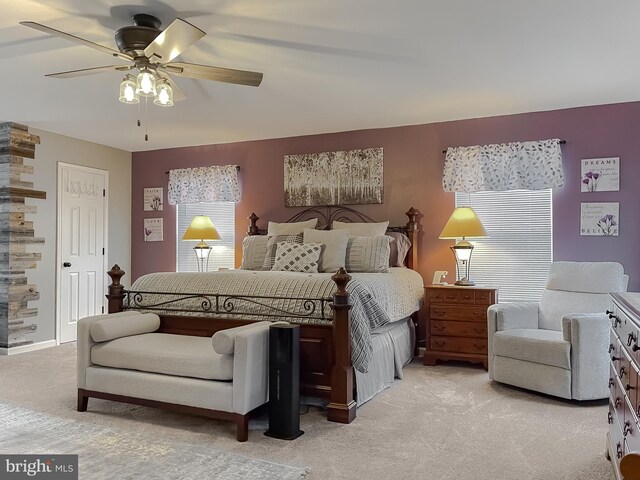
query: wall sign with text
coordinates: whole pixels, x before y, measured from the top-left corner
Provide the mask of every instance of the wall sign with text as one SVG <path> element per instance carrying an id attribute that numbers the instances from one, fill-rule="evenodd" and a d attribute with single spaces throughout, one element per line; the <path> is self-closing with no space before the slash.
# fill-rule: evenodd
<path id="1" fill-rule="evenodd" d="M 581 192 L 619 191 L 619 175 L 620 161 L 619 157 L 602 158 L 581 159 Z"/>
<path id="2" fill-rule="evenodd" d="M 618 236 L 619 228 L 619 202 L 603 202 L 601 203 L 581 203 L 580 235 L 585 236 Z"/>
<path id="3" fill-rule="evenodd" d="M 148 218 L 144 220 L 144 241 L 147 242 L 159 241 L 163 241 L 163 218 Z"/>
<path id="4" fill-rule="evenodd" d="M 156 188 L 144 188 L 144 211 L 163 211 L 163 187 L 158 187 Z"/>

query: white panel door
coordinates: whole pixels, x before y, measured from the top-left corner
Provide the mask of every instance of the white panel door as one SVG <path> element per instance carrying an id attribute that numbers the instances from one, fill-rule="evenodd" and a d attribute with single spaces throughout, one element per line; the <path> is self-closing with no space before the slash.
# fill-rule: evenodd
<path id="1" fill-rule="evenodd" d="M 107 282 L 105 276 L 106 194 L 108 172 L 91 168 L 66 164 L 58 164 L 59 186 L 58 260 L 59 281 L 58 285 L 59 339 L 60 343 L 76 341 L 76 324 L 79 319 L 88 316 L 103 313 L 104 297 Z"/>

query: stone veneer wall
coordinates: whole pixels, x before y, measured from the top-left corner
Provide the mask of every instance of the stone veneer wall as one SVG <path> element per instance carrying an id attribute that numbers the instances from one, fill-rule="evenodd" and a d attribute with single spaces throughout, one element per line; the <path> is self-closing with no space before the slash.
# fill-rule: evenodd
<path id="1" fill-rule="evenodd" d="M 34 236 L 33 222 L 25 220 L 25 215 L 37 213 L 37 206 L 25 204 L 25 198 L 46 199 L 46 192 L 33 189 L 33 182 L 21 180 L 21 174 L 33 174 L 35 167 L 24 164 L 24 158 L 35 159 L 35 146 L 40 143 L 40 138 L 28 132 L 28 126 L 8 122 L 0 124 L 0 347 L 5 349 L 33 343 L 27 335 L 36 331 L 37 325 L 28 323 L 26 319 L 37 316 L 38 308 L 29 307 L 28 302 L 40 299 L 36 285 L 27 284 L 26 270 L 36 268 L 42 253 L 26 252 L 29 245 L 44 244 L 44 238 L 38 238 Z"/>

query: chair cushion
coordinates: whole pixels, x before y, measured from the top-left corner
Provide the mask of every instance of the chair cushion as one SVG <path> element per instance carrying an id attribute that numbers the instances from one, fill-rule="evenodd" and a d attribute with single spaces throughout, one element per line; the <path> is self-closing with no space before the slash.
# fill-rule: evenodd
<path id="1" fill-rule="evenodd" d="M 563 368 L 571 370 L 570 355 L 570 342 L 565 341 L 561 332 L 551 330 L 535 329 L 514 329 L 496 332 L 493 337 L 493 351 L 495 355 Z"/>
<path id="2" fill-rule="evenodd" d="M 610 308 L 611 302 L 611 297 L 607 294 L 587 293 L 550 290 L 544 290 L 539 306 L 539 328 L 544 329 L 560 331 L 562 328 L 562 316 L 574 313 L 600 313 Z"/>
<path id="3" fill-rule="evenodd" d="M 546 290 L 560 290 L 573 292 L 596 293 L 600 293 L 605 294 L 611 292 L 625 291 L 624 273 L 622 265 L 616 262 L 576 262 L 558 261 L 551 264 L 547 281 Z"/>
<path id="4" fill-rule="evenodd" d="M 136 370 L 178 376 L 182 376 L 214 380 L 233 380 L 233 355 L 222 355 L 215 352 L 212 347 L 210 337 L 201 337 L 156 333 L 145 334 L 125 337 L 93 346 L 91 352 L 91 363 L 107 367 Z"/>

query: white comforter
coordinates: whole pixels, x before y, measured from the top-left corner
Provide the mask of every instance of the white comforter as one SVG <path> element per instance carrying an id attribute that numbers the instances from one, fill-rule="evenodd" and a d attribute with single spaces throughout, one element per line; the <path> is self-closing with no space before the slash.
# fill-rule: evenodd
<path id="1" fill-rule="evenodd" d="M 233 270 L 229 271 L 201 273 L 154 273 L 138 278 L 130 290 L 134 292 L 153 292 L 212 295 L 217 293 L 220 307 L 227 296 L 239 295 L 269 297 L 286 297 L 282 299 L 260 299 L 258 303 L 235 300 L 234 311 L 226 315 L 235 318 L 244 317 L 234 312 L 251 310 L 252 314 L 273 314 L 275 309 L 302 311 L 302 302 L 289 299 L 304 298 L 331 298 L 336 289 L 329 273 L 308 274 L 270 271 L 266 272 L 260 271 Z M 352 352 L 352 362 L 355 368 L 366 373 L 372 353 L 371 330 L 384 324 L 405 318 L 418 310 L 423 296 L 423 280 L 417 272 L 404 268 L 391 268 L 389 273 L 354 273 L 346 288 L 351 295 L 350 329 Z M 181 308 L 197 311 L 204 300 L 200 297 L 174 303 L 175 296 L 142 295 L 142 300 L 134 303 L 135 295 L 129 295 L 128 300 L 131 307 L 143 309 L 147 306 L 168 301 L 167 308 Z M 298 323 L 320 323 L 324 320 L 302 318 L 289 320 Z M 332 314 L 329 305 L 326 303 L 324 315 L 330 319 Z M 193 315 L 211 315 L 207 313 L 189 312 Z M 259 318 L 254 315 L 246 318 Z"/>

